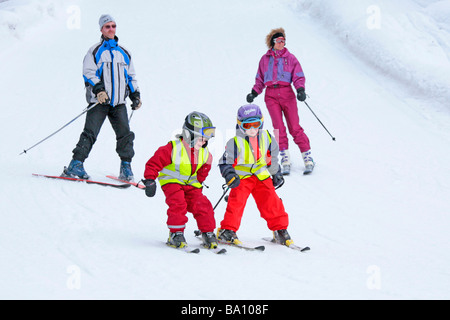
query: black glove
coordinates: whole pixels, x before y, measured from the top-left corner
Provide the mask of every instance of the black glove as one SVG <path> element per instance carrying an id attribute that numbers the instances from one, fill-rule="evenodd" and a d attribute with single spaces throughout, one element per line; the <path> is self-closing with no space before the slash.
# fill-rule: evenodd
<path id="1" fill-rule="evenodd" d="M 129 99 L 130 98 L 132 102 L 131 106 L 132 110 L 136 110 L 140 108 L 142 104 L 140 97 L 140 93 L 139 91 L 135 91 L 129 95 Z"/>
<path id="2" fill-rule="evenodd" d="M 303 87 L 299 87 L 297 90 L 297 99 L 302 102 L 306 100 L 306 96 L 305 89 Z"/>
<path id="3" fill-rule="evenodd" d="M 152 197 L 155 195 L 156 191 L 156 184 L 155 180 L 149 179 L 148 180 L 144 180 L 144 184 L 146 188 L 145 189 L 146 196 L 151 197 Z"/>
<path id="4" fill-rule="evenodd" d="M 275 188 L 280 187 L 284 184 L 284 178 L 281 172 L 281 167 L 276 174 L 272 176 L 273 184 Z"/>
<path id="5" fill-rule="evenodd" d="M 239 186 L 240 182 L 240 179 L 238 175 L 233 170 L 225 175 L 226 184 L 231 188 L 235 188 L 235 187 Z"/>
<path id="6" fill-rule="evenodd" d="M 252 103 L 254 100 L 258 95 L 258 93 L 254 90 L 252 89 L 251 93 L 247 95 L 247 98 L 246 99 L 248 103 Z"/>

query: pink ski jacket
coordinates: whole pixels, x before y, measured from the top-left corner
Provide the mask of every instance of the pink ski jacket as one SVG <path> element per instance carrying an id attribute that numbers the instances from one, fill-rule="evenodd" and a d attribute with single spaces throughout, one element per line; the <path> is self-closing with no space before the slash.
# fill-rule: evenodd
<path id="1" fill-rule="evenodd" d="M 258 94 L 261 94 L 265 87 L 274 85 L 289 86 L 292 82 L 296 90 L 300 87 L 305 87 L 305 77 L 301 66 L 296 57 L 287 50 L 285 47 L 282 51 L 276 51 L 269 49 L 265 55 L 261 58 L 255 81 L 255 84 L 253 88 Z"/>

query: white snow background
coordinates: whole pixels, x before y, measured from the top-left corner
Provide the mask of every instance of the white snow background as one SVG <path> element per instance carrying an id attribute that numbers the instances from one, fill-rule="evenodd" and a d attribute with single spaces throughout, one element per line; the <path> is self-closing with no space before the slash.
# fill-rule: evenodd
<path id="1" fill-rule="evenodd" d="M 414 0 L 305 0 L 289 1 L 255 0 L 130 1 L 10 0 L 0 2 L 1 115 L 0 254 L 0 299 L 349 299 L 450 299 L 450 147 L 450 1 Z M 264 38 L 272 28 L 283 27 L 287 34 L 287 48 L 299 58 L 306 75 L 307 102 L 336 139 L 332 139 L 304 104 L 298 103 L 301 123 L 310 138 L 317 167 L 312 175 L 304 176 L 300 152 L 291 140 L 292 172 L 279 192 L 290 218 L 289 232 L 297 244 L 311 246 L 311 251 L 304 254 L 260 240 L 271 235 L 250 198 L 238 234 L 245 243 L 267 246 L 265 252 L 247 252 L 231 247 L 222 257 L 203 250 L 199 255 L 189 255 L 167 248 L 166 206 L 161 188 L 153 199 L 134 187 L 125 190 L 32 177 L 32 173 L 59 175 L 68 164 L 84 123 L 84 116 L 23 156 L 18 154 L 65 124 L 86 108 L 81 62 L 89 47 L 100 40 L 98 17 L 105 12 L 116 18 L 118 41 L 132 52 L 142 95 L 143 107 L 132 115 L 131 126 L 136 135 L 133 168 L 136 179 L 142 179 L 146 161 L 181 128 L 185 115 L 194 110 L 208 113 L 219 132 L 210 145 L 215 161 L 204 191 L 214 205 L 221 196 L 223 180 L 216 165 L 228 138 L 233 135 L 237 111 L 252 87 L 260 57 L 266 52 Z M 106 180 L 105 174 L 118 174 L 120 161 L 115 152 L 115 136 L 107 120 L 84 167 L 93 178 Z M 186 236 L 191 247 L 201 244 L 194 236 L 195 221 L 190 213 Z M 273 129 L 262 95 L 255 100 L 266 114 L 265 128 Z M 218 227 L 226 208 L 223 201 L 215 212 Z"/>

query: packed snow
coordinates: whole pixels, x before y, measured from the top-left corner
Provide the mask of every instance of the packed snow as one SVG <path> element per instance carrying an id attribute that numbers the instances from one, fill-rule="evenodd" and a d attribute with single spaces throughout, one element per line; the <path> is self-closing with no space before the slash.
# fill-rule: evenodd
<path id="1" fill-rule="evenodd" d="M 450 1 L 414 0 L 295 0 L 246 0 L 140 1 L 0 0 L 0 39 L 2 113 L 0 166 L 2 170 L 0 201 L 0 299 L 252 299 L 450 299 L 450 243 L 448 239 L 450 204 Z M 226 255 L 215 255 L 204 250 L 198 255 L 190 255 L 167 248 L 166 206 L 161 188 L 153 199 L 134 187 L 125 190 L 32 177 L 32 173 L 59 175 L 68 164 L 84 123 L 84 116 L 25 154 L 18 154 L 76 117 L 86 106 L 81 66 L 85 53 L 100 37 L 98 18 L 105 12 L 116 18 L 118 40 L 132 52 L 142 95 L 143 108 L 133 113 L 130 124 L 136 135 L 133 169 L 137 181 L 143 177 L 145 163 L 159 146 L 167 143 L 180 129 L 186 115 L 195 110 L 208 114 L 219 132 L 209 145 L 217 163 L 227 140 L 233 135 L 237 110 L 253 86 L 258 61 L 266 51 L 264 37 L 272 28 L 283 27 L 286 31 L 288 49 L 299 58 L 306 75 L 307 102 L 337 141 L 333 141 L 304 103 L 298 103 L 301 122 L 311 141 L 313 156 L 317 164 L 314 173 L 305 177 L 299 149 L 290 141 L 293 169 L 279 193 L 290 216 L 289 231 L 296 244 L 312 248 L 304 254 L 261 240 L 272 235 L 250 198 L 238 234 L 248 244 L 267 246 L 265 252 L 249 252 L 229 247 Z M 107 120 L 84 168 L 94 178 L 107 181 L 106 174 L 118 174 L 120 161 L 115 151 L 115 136 Z M 214 165 L 203 191 L 215 206 L 222 193 L 223 179 Z M 193 248 L 201 244 L 194 236 L 195 221 L 190 213 L 185 237 Z M 262 94 L 255 101 L 266 114 L 265 128 L 272 129 Z M 218 227 L 223 216 L 226 203 L 221 201 L 215 213 Z"/>

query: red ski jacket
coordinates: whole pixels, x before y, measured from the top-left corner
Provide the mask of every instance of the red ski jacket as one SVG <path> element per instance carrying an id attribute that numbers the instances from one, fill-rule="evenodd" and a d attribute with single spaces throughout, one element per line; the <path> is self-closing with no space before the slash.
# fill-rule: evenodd
<path id="1" fill-rule="evenodd" d="M 147 162 L 145 167 L 144 178 L 149 179 L 156 180 L 161 170 L 168 165 L 172 163 L 172 151 L 173 149 L 171 141 L 168 144 L 159 148 L 155 153 Z M 211 165 L 213 158 L 210 152 L 207 162 L 197 171 L 197 179 L 200 183 L 204 182 L 208 175 L 211 168 Z M 192 167 L 192 173 L 194 173 L 196 169 L 197 165 L 198 152 L 194 148 L 190 148 L 183 140 L 183 143 L 186 149 L 191 151 L 190 156 Z"/>

